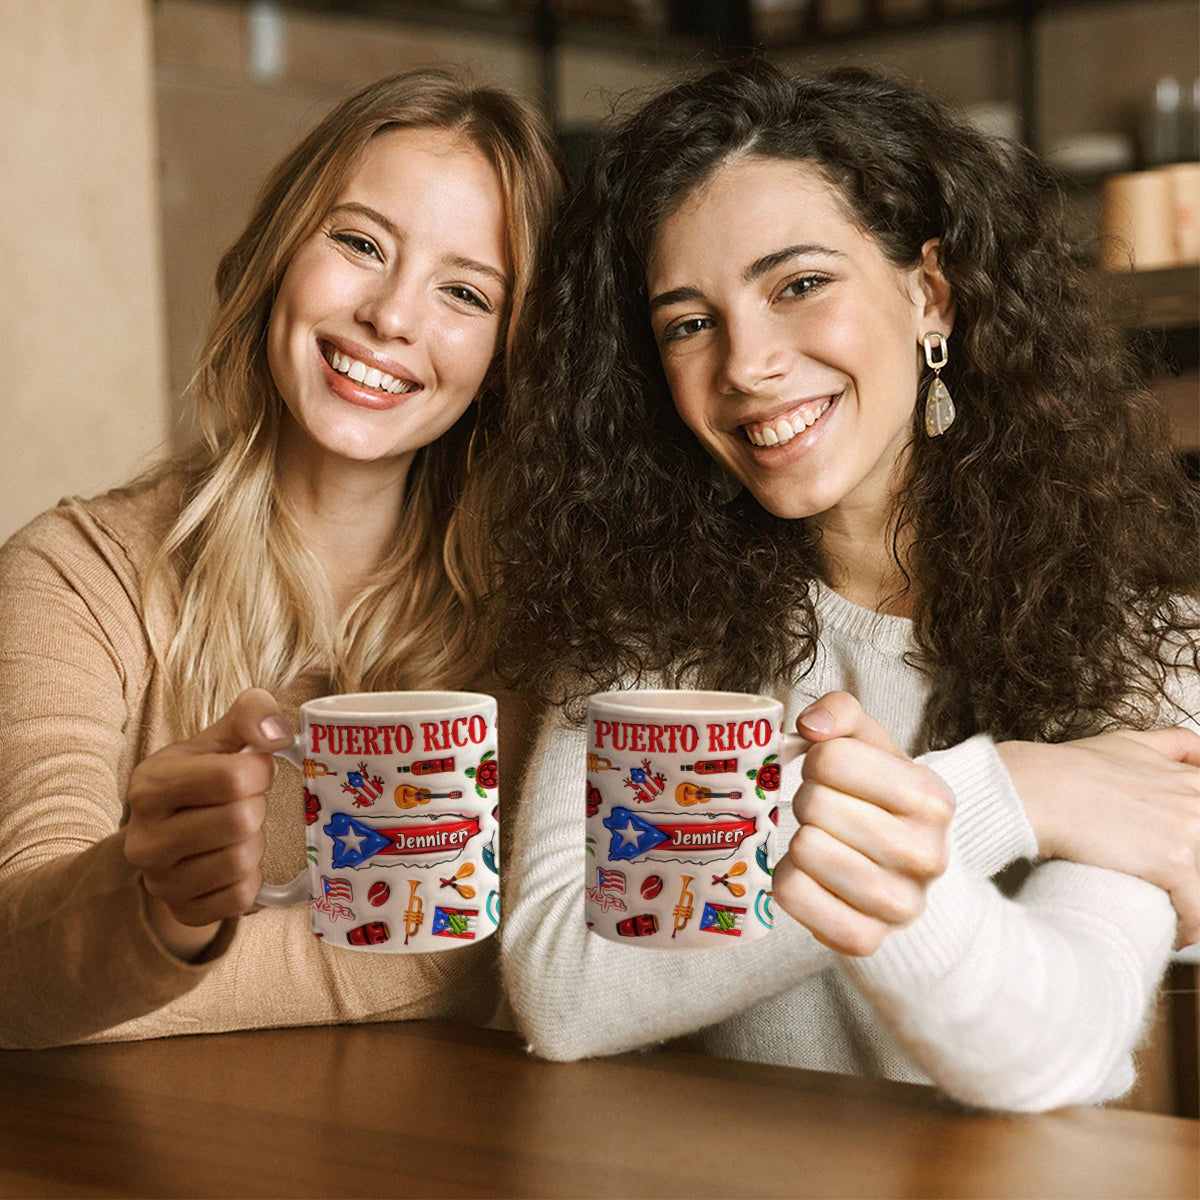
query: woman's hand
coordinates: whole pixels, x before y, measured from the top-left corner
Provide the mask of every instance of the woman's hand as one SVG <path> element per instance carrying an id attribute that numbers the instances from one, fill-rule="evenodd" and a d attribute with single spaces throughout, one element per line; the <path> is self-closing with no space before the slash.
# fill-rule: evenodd
<path id="1" fill-rule="evenodd" d="M 132 774 L 128 797 L 130 813 L 125 835 L 125 856 L 140 871 L 150 900 L 150 917 L 163 941 L 182 958 L 194 958 L 213 940 L 222 920 L 248 911 L 261 883 L 260 863 L 264 845 L 262 827 L 266 810 L 265 794 L 275 774 L 271 751 L 291 744 L 293 736 L 273 697 L 263 689 L 250 689 L 242 693 L 223 717 L 192 739 L 163 748 L 143 761 Z"/>
<path id="2" fill-rule="evenodd" d="M 805 757 L 800 786 L 793 805 L 800 827 L 774 873 L 773 896 L 780 906 L 826 945 L 845 955 L 864 956 L 873 953 L 889 934 L 912 923 L 924 911 L 928 886 L 946 871 L 954 800 L 949 787 L 931 770 L 909 760 L 848 692 L 828 693 L 799 715 L 796 728 L 812 744 Z"/>
<path id="3" fill-rule="evenodd" d="M 1118 731 L 1065 743 L 1005 742 L 996 747 L 1012 778 L 1038 842 L 1039 852 L 1044 858 L 1060 858 L 1121 871 L 1144 879 L 1168 891 L 1178 914 L 1177 948 L 1200 940 L 1200 735 L 1182 727 L 1149 731 Z"/>

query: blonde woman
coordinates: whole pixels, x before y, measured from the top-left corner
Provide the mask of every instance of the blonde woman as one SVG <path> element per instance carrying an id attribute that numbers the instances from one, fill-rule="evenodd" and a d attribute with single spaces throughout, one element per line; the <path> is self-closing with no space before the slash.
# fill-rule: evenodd
<path id="1" fill-rule="evenodd" d="M 217 275 L 218 310 L 193 387 L 202 437 L 193 454 L 124 489 L 90 501 L 69 500 L 23 529 L 0 552 L 0 689 L 5 707 L 5 768 L 0 786 L 0 940 L 6 951 L 0 994 L 0 1045 L 33 1046 L 261 1026 L 443 1015 L 486 1022 L 497 1003 L 493 952 L 486 943 L 445 956 L 334 955 L 308 933 L 304 908 L 250 912 L 261 881 L 294 875 L 304 859 L 292 777 L 273 782 L 272 749 L 288 742 L 299 704 L 327 691 L 476 683 L 486 654 L 474 618 L 485 565 L 472 459 L 482 451 L 502 400 L 505 360 L 562 181 L 553 144 L 541 118 L 519 98 L 427 70 L 385 79 L 338 106 L 275 170 Z"/>

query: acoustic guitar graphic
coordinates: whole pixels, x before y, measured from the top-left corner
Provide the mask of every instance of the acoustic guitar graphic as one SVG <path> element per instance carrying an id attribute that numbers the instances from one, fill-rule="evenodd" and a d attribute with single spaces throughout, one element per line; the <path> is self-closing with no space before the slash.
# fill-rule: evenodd
<path id="1" fill-rule="evenodd" d="M 741 791 L 718 792 L 689 781 L 685 781 L 677 785 L 675 793 L 676 802 L 680 805 L 685 807 L 707 802 L 710 798 L 741 798 Z"/>
<path id="2" fill-rule="evenodd" d="M 405 783 L 396 788 L 394 796 L 396 805 L 401 808 L 408 809 L 427 803 L 431 800 L 444 798 L 455 799 L 462 798 L 463 792 L 459 790 L 443 793 L 434 792 L 427 788 L 414 787 Z"/>

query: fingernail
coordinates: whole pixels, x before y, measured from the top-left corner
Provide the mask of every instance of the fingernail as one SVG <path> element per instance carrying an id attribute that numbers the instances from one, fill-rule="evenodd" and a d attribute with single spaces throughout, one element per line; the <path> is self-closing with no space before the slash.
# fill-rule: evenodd
<path id="1" fill-rule="evenodd" d="M 823 706 L 817 706 L 805 710 L 800 714 L 799 723 L 811 731 L 820 734 L 832 734 L 835 729 L 835 721 L 832 712 Z"/>
<path id="2" fill-rule="evenodd" d="M 284 717 L 278 714 L 273 714 L 263 719 L 259 726 L 259 730 L 264 739 L 268 741 L 290 741 L 293 736 L 290 726 Z"/>

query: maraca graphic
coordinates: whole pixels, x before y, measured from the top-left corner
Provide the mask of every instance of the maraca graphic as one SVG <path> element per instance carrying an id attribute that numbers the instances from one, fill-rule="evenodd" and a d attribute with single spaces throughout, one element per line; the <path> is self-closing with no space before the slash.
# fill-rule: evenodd
<path id="1" fill-rule="evenodd" d="M 440 878 L 440 887 L 452 887 L 463 899 L 472 899 L 475 895 L 475 890 L 473 886 L 459 883 L 459 880 L 468 877 L 474 873 L 474 864 L 468 861 L 462 864 L 451 878 Z"/>
<path id="2" fill-rule="evenodd" d="M 731 877 L 743 875 L 747 869 L 746 864 L 740 862 L 734 864 L 725 875 L 712 876 L 712 884 L 723 884 L 734 897 L 742 897 L 746 891 L 745 885 L 730 881 Z"/>

